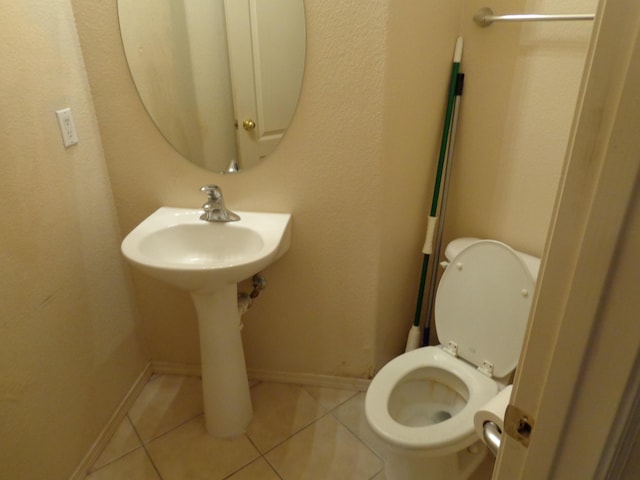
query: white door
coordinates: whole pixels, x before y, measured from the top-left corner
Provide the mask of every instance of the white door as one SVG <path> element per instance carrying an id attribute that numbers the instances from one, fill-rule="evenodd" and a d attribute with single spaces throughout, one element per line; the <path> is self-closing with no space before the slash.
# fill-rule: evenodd
<path id="1" fill-rule="evenodd" d="M 624 423 L 637 427 L 639 404 L 635 401 L 640 381 L 638 354 L 640 346 L 640 125 L 640 2 L 624 0 L 600 0 L 585 76 L 548 243 L 546 247 L 529 329 L 515 380 L 511 403 L 525 414 L 533 425 L 528 448 L 504 433 L 493 478 L 498 480 L 529 479 L 560 479 L 640 478 L 640 471 L 625 477 L 626 456 L 634 447 L 634 441 L 619 442 L 629 433 L 628 440 L 638 433 Z"/>
<path id="2" fill-rule="evenodd" d="M 304 68 L 305 48 L 305 29 L 303 0 L 225 0 L 225 11 L 230 62 L 231 79 L 237 123 L 237 139 L 241 166 L 252 165 L 272 151 L 280 140 L 290 122 L 296 107 Z"/>

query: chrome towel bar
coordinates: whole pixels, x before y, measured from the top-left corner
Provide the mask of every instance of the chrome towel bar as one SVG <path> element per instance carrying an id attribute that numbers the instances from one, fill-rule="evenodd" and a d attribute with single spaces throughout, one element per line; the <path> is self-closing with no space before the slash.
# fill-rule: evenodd
<path id="1" fill-rule="evenodd" d="M 478 25 L 485 27 L 489 26 L 495 22 L 516 22 L 539 21 L 577 21 L 592 20 L 595 18 L 595 14 L 522 14 L 500 15 L 494 15 L 494 12 L 490 8 L 486 7 L 477 11 L 473 18 Z"/>

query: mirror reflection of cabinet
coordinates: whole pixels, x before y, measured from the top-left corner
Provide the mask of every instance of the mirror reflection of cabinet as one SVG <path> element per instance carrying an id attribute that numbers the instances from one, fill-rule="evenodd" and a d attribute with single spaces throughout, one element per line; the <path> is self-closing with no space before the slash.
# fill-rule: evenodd
<path id="1" fill-rule="evenodd" d="M 138 92 L 149 114 L 161 132 L 179 153 L 200 166 L 216 172 L 227 172 L 237 167 L 244 169 L 256 164 L 274 149 L 282 137 L 295 111 L 304 69 L 305 43 L 304 8 L 302 0 L 118 0 L 118 11 L 125 54 Z"/>

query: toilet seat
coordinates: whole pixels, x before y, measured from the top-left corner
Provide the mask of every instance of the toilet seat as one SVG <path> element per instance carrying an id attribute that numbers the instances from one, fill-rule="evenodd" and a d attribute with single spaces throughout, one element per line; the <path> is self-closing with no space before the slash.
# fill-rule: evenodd
<path id="1" fill-rule="evenodd" d="M 509 246 L 494 240 L 479 240 L 463 248 L 455 257 L 445 271 L 438 286 L 434 309 L 436 329 L 440 343 L 446 346 L 452 345 L 456 355 L 483 369 L 490 375 L 499 378 L 508 376 L 516 367 L 525 333 L 535 286 L 535 282 L 527 265 L 521 256 Z"/>
<path id="2" fill-rule="evenodd" d="M 473 414 L 498 393 L 498 385 L 494 380 L 479 372 L 472 366 L 450 355 L 438 347 L 423 347 L 401 355 L 383 367 L 370 385 L 365 400 L 365 412 L 369 422 L 376 432 L 394 446 L 407 450 L 429 450 L 432 455 L 443 455 L 457 451 L 474 443 L 477 439 L 474 432 Z M 431 425 L 419 427 L 403 425 L 395 420 L 389 412 L 389 400 L 395 388 L 405 381 L 419 378 L 419 371 L 426 371 L 429 378 L 456 390 L 466 401 L 466 405 L 456 414 L 447 420 Z"/>
<path id="3" fill-rule="evenodd" d="M 466 478 L 481 462 L 487 450 L 467 448 L 479 441 L 475 433 L 474 414 L 499 393 L 500 387 L 513 371 L 517 363 L 525 331 L 540 260 L 515 251 L 501 242 L 463 238 L 450 243 L 445 254 L 451 262 L 442 277 L 435 300 L 435 321 L 441 346 L 420 348 L 403 354 L 387 363 L 374 377 L 365 395 L 365 414 L 369 425 L 385 444 L 385 471 L 390 479 L 435 479 Z"/>

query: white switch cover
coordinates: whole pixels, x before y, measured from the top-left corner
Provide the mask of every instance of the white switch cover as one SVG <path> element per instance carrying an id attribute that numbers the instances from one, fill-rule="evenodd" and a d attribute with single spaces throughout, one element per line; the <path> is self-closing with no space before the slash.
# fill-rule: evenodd
<path id="1" fill-rule="evenodd" d="M 55 112 L 57 117 L 65 148 L 67 148 L 78 143 L 78 138 L 76 132 L 71 110 L 70 108 L 66 108 Z"/>

